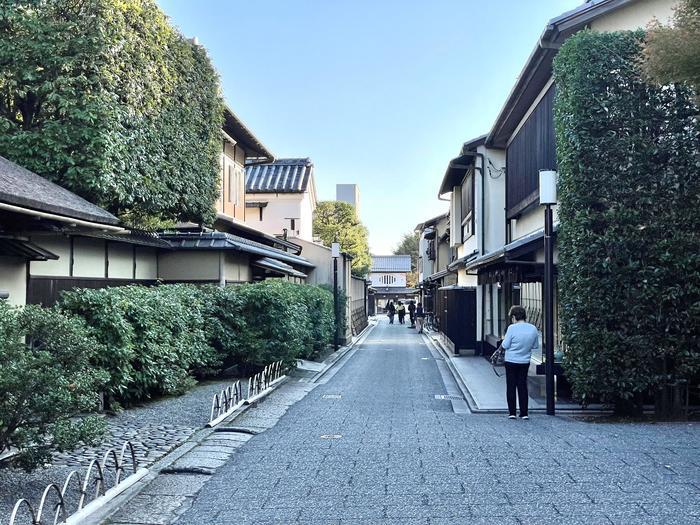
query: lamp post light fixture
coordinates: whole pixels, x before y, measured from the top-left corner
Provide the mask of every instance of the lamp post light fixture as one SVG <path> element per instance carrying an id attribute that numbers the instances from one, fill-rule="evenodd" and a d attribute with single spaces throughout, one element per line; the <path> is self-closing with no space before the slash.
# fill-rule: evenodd
<path id="1" fill-rule="evenodd" d="M 554 325 L 553 321 L 554 309 L 554 277 L 553 248 L 553 220 L 552 205 L 557 204 L 557 192 L 556 188 L 557 172 L 552 170 L 539 170 L 539 182 L 540 204 L 545 206 L 544 227 L 544 253 L 545 257 L 544 266 L 544 333 L 546 396 L 546 415 L 555 415 L 555 399 L 554 360 Z"/>
<path id="2" fill-rule="evenodd" d="M 333 286 L 334 308 L 334 350 L 337 351 L 339 347 L 339 305 L 338 282 L 338 259 L 340 256 L 340 243 L 334 242 L 331 247 L 331 255 L 333 259 Z"/>

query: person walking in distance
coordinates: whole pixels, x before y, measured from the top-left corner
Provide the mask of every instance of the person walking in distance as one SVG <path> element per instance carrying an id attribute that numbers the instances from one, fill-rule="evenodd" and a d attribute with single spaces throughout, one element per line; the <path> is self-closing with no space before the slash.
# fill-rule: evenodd
<path id="1" fill-rule="evenodd" d="M 520 418 L 525 420 L 529 419 L 528 412 L 528 399 L 527 378 L 532 352 L 539 348 L 539 336 L 537 328 L 533 325 L 526 322 L 526 310 L 521 306 L 512 306 L 509 315 L 512 323 L 508 328 L 501 346 L 505 351 L 506 395 L 510 419 L 516 419 L 516 390 L 520 412 Z"/>
<path id="2" fill-rule="evenodd" d="M 410 322 L 411 324 L 409 328 L 414 328 L 416 327 L 415 322 L 415 315 L 416 307 L 415 303 L 412 299 L 409 303 L 408 308 Z"/>
<path id="3" fill-rule="evenodd" d="M 402 301 L 398 301 L 397 311 L 398 315 L 399 323 L 403 325 L 405 321 L 404 322 L 406 312 L 406 308 Z"/>
<path id="4" fill-rule="evenodd" d="M 389 301 L 388 305 L 387 305 L 386 309 L 389 319 L 390 324 L 394 324 L 394 317 L 396 313 L 396 308 L 392 301 Z"/>
<path id="5" fill-rule="evenodd" d="M 417 329 L 417 333 L 423 333 L 424 318 L 425 316 L 422 303 L 419 302 L 416 307 L 415 313 L 415 317 Z"/>

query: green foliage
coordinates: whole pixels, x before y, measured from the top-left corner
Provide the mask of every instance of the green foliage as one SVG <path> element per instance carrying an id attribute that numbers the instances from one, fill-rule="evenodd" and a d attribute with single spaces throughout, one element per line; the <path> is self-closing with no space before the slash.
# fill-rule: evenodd
<path id="1" fill-rule="evenodd" d="M 171 221 L 210 222 L 213 218 L 213 205 L 217 196 L 223 108 L 217 75 L 203 49 L 183 37 L 171 25 L 153 0 L 86 0 L 74 3 L 61 0 L 15 0 L 0 9 L 0 134 L 0 154 L 102 206 L 132 225 L 154 228 Z"/>
<path id="2" fill-rule="evenodd" d="M 420 236 L 419 232 L 412 232 L 403 235 L 400 242 L 394 250 L 393 253 L 396 255 L 411 255 L 411 271 L 407 277 L 407 285 L 410 287 L 416 287 L 418 279 L 418 274 L 417 270 L 418 266 L 419 248 L 419 242 Z"/>
<path id="3" fill-rule="evenodd" d="M 700 96 L 700 0 L 683 0 L 676 6 L 672 26 L 663 26 L 657 23 L 647 32 L 645 45 L 643 51 L 643 69 L 651 80 L 660 84 L 666 84 L 674 82 L 685 82 L 695 90 L 696 96 Z"/>
<path id="4" fill-rule="evenodd" d="M 352 274 L 363 277 L 368 273 L 371 263 L 368 241 L 368 232 L 366 227 L 361 223 L 353 206 L 348 203 L 336 201 L 323 201 L 318 203 L 313 220 L 313 234 L 321 239 L 326 246 L 330 246 L 334 242 L 340 243 L 341 250 L 352 256 Z"/>
<path id="5" fill-rule="evenodd" d="M 331 293 L 319 287 L 296 284 L 279 280 L 267 280 L 259 283 L 238 285 L 223 288 L 207 287 L 204 292 L 209 296 L 212 318 L 210 331 L 213 346 L 221 355 L 225 366 L 238 365 L 244 368 L 259 367 L 281 359 L 288 365 L 294 365 L 297 358 L 308 358 L 320 352 L 333 340 L 333 301 Z"/>
<path id="6" fill-rule="evenodd" d="M 16 447 L 20 453 L 14 458 L 18 464 L 29 470 L 48 461 L 52 451 L 74 448 L 79 442 L 91 442 L 101 434 L 104 426 L 98 417 L 79 417 L 81 413 L 96 410 L 99 403 L 98 391 L 108 378 L 104 372 L 91 366 L 91 358 L 101 351 L 101 346 L 89 336 L 85 325 L 81 320 L 64 316 L 55 309 L 44 309 L 32 305 L 13 309 L 0 300 L 0 453 Z"/>
<path id="7" fill-rule="evenodd" d="M 644 35 L 640 32 L 600 33 L 585 30 L 566 40 L 553 65 L 556 85 L 555 118 L 559 175 L 559 278 L 564 339 L 568 347 L 564 362 L 575 392 L 584 402 L 597 396 L 619 408 L 637 403 L 643 394 L 671 385 L 696 380 L 700 365 L 700 189 L 698 150 L 700 131 L 692 92 L 682 86 L 657 86 L 646 83 L 637 67 Z"/>
<path id="8" fill-rule="evenodd" d="M 104 350 L 94 357 L 94 364 L 108 371 L 110 379 L 106 389 L 110 400 L 131 403 L 156 395 L 180 394 L 193 384 L 192 374 L 202 374 L 218 364 L 217 355 L 208 343 L 206 330 L 207 308 L 203 296 L 194 285 L 164 285 L 156 287 L 133 286 L 99 289 L 83 289 L 66 292 L 60 297 L 59 306 L 63 311 L 84 317 L 94 337 L 102 343 Z"/>

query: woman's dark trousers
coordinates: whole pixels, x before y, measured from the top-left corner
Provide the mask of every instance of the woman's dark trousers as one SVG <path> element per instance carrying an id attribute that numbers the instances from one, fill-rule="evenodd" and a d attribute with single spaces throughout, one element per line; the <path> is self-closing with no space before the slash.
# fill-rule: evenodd
<path id="1" fill-rule="evenodd" d="M 527 380 L 529 367 L 529 363 L 517 363 L 505 362 L 506 378 L 507 387 L 506 394 L 508 407 L 510 415 L 516 415 L 516 389 L 517 391 L 519 408 L 521 417 L 528 415 L 528 397 Z"/>

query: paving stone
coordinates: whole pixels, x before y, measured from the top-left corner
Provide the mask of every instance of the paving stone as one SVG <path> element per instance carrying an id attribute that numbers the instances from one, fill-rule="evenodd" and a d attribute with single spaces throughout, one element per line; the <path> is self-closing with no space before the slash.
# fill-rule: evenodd
<path id="1" fill-rule="evenodd" d="M 313 396 L 292 381 L 244 415 L 246 425 L 258 424 L 270 429 L 246 440 L 202 487 L 192 508 L 184 513 L 176 525 L 270 523 L 335 523 L 412 525 L 481 524 L 555 524 L 608 525 L 648 518 L 648 523 L 693 523 L 696 517 L 688 510 L 700 490 L 697 466 L 700 449 L 698 424 L 598 425 L 563 417 L 534 416 L 528 425 L 516 425 L 499 415 L 454 414 L 450 403 L 434 399 L 433 395 L 447 392 L 435 360 L 415 334 L 382 323 L 339 371 L 325 383 L 314 385 Z M 341 439 L 320 439 L 322 434 L 342 434 Z M 342 394 L 341 399 L 322 399 L 323 394 Z M 216 433 L 218 447 L 227 433 Z M 655 506 L 657 515 L 650 515 L 646 505 Z M 288 402 L 282 411 L 278 396 Z"/>
<path id="2" fill-rule="evenodd" d="M 171 475 L 160 475 L 149 484 L 141 494 L 154 495 L 172 495 L 176 496 L 189 495 L 195 495 L 209 479 L 209 476 L 203 475 L 184 475 L 175 474 Z"/>

